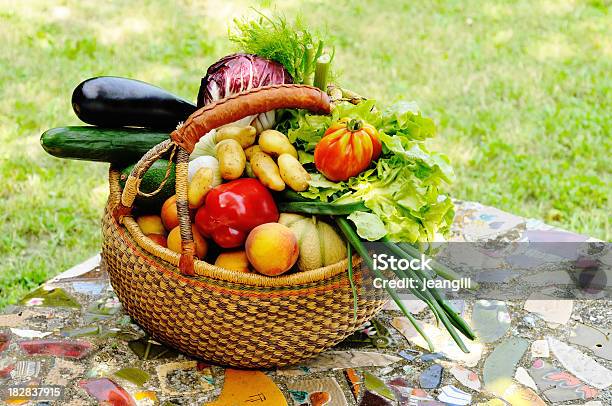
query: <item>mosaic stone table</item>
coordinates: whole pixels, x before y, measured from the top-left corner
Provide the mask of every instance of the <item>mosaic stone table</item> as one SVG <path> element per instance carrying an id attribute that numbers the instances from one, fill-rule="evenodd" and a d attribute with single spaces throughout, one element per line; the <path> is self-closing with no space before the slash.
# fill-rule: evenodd
<path id="1" fill-rule="evenodd" d="M 102 264 L 97 256 L 52 279 L 0 315 L 0 386 L 5 394 L 9 387 L 53 387 L 61 389 L 61 400 L 39 400 L 18 396 L 5 402 L 9 404 L 70 405 L 110 404 L 115 405 L 371 405 L 505 405 L 577 404 L 612 405 L 610 387 L 612 381 L 611 309 L 607 300 L 508 300 L 465 300 L 455 303 L 478 332 L 479 340 L 469 344 L 470 354 L 460 352 L 446 333 L 436 327 L 431 315 L 422 303 L 407 300 L 406 305 L 422 323 L 439 352 L 428 353 L 422 340 L 397 309 L 390 305 L 360 331 L 338 346 L 303 365 L 278 370 L 246 371 L 227 369 L 188 358 L 152 340 L 122 312 L 121 306 L 113 292 Z M 457 213 L 453 236 L 454 241 L 525 240 L 535 237 L 584 241 L 588 238 L 548 226 L 538 221 L 521 218 L 475 203 L 457 201 Z"/>

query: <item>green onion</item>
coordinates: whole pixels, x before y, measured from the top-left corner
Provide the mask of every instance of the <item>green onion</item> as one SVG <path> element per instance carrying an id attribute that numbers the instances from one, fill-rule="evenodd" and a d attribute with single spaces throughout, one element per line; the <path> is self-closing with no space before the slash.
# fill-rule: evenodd
<path id="1" fill-rule="evenodd" d="M 308 201 L 313 202 L 317 202 L 313 200 L 303 197 L 301 194 L 290 189 L 285 189 L 284 191 L 275 193 L 275 201 L 302 202 Z"/>
<path id="2" fill-rule="evenodd" d="M 474 334 L 461 317 L 457 314 L 449 303 L 434 289 L 423 289 L 423 294 L 428 299 L 426 302 L 437 315 L 439 319 L 444 325 L 453 339 L 462 350 L 467 353 L 469 351 L 455 330 L 455 326 L 467 337 L 471 339 L 475 338 Z M 409 255 L 396 245 L 388 240 L 383 240 L 383 242 L 393 253 L 401 258 L 409 260 L 414 258 Z M 417 289 L 421 290 L 423 286 L 421 279 L 429 279 L 424 273 L 417 271 L 413 271 L 417 277 L 413 279 L 418 283 Z"/>
<path id="3" fill-rule="evenodd" d="M 296 193 L 285 192 L 282 196 L 286 201 L 278 203 L 278 207 L 281 212 L 291 212 L 335 216 L 336 223 L 348 241 L 349 265 L 349 277 L 354 300 L 354 317 L 357 318 L 357 295 L 353 280 L 353 273 L 351 245 L 377 278 L 385 279 L 384 275 L 373 266 L 372 259 L 367 249 L 346 218 L 342 217 L 357 211 L 370 211 L 362 202 L 347 204 L 340 204 L 328 203 L 307 199 Z M 423 281 L 431 280 L 431 276 L 419 270 L 410 270 L 410 275 L 402 270 L 392 270 L 400 278 L 410 278 L 416 282 L 417 286 L 409 289 L 412 294 L 426 303 L 438 321 L 442 323 L 458 346 L 465 352 L 469 351 L 455 329 L 472 341 L 476 335 L 449 302 L 435 289 L 424 289 Z M 410 261 L 422 253 L 409 244 L 403 243 L 396 244 L 384 237 L 381 241 L 393 254 Z M 386 290 L 417 331 L 426 341 L 431 351 L 434 351 L 432 343 L 414 317 L 405 307 L 395 290 L 385 286 Z M 437 275 L 449 280 L 458 280 L 460 276 L 445 266 L 432 259 L 430 264 Z"/>
<path id="4" fill-rule="evenodd" d="M 348 241 L 353 247 L 376 277 L 381 279 L 385 279 L 384 275 L 373 266 L 372 258 L 354 230 L 346 219 L 341 217 L 336 217 L 336 223 Z M 385 288 L 389 294 L 405 316 L 407 317 L 415 329 L 424 339 L 427 343 L 429 348 L 433 353 L 434 349 L 432 342 L 412 315 L 405 307 L 395 290 L 385 286 Z"/>
<path id="5" fill-rule="evenodd" d="M 460 317 L 459 312 L 455 309 L 453 305 L 444 298 L 437 289 L 430 289 L 429 291 L 437 302 L 442 308 L 444 311 L 450 318 L 451 323 L 465 336 L 471 340 L 474 340 L 476 337 L 470 326 Z M 426 280 L 430 280 L 431 279 L 419 270 L 414 271 L 417 273 L 419 277 Z"/>
<path id="6" fill-rule="evenodd" d="M 437 275 L 447 280 L 457 280 L 461 279 L 461 275 L 458 274 L 454 271 L 444 265 L 434 259 L 429 263 Z M 419 257 L 422 253 L 417 249 L 411 245 L 407 243 L 399 243 L 398 246 L 405 252 L 413 257 Z M 475 281 L 471 285 L 470 289 L 474 290 L 479 288 L 479 286 Z"/>
<path id="7" fill-rule="evenodd" d="M 348 267 L 348 275 L 352 293 L 353 299 L 353 310 L 354 316 L 353 321 L 356 322 L 357 320 L 357 308 L 358 304 L 357 299 L 357 293 L 356 288 L 354 283 L 353 268 L 352 258 L 351 245 L 348 241 L 347 243 Z"/>
<path id="8" fill-rule="evenodd" d="M 280 202 L 276 204 L 280 212 L 302 213 L 318 215 L 347 215 L 352 213 L 355 211 L 366 211 L 368 210 L 362 202 L 346 204 L 338 204 L 310 201 L 299 202 L 295 201 L 296 202 Z"/>

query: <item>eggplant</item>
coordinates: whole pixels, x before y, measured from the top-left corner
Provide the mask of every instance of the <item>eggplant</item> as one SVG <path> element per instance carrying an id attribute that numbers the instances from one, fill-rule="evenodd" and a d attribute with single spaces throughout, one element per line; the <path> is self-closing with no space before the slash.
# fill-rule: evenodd
<path id="1" fill-rule="evenodd" d="M 85 80 L 76 87 L 72 95 L 72 107 L 77 116 L 85 123 L 107 128 L 130 127 L 142 127 L 161 130 L 174 130 L 179 122 L 185 121 L 187 117 L 197 109 L 194 104 L 160 88 L 144 82 L 127 78 L 107 76 L 102 76 Z"/>

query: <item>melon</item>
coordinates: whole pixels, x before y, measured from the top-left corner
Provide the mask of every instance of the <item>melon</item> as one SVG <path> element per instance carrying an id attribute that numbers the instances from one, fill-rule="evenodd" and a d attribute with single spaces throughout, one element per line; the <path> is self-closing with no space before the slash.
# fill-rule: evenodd
<path id="1" fill-rule="evenodd" d="M 309 217 L 291 213 L 282 213 L 278 222 L 286 226 L 295 234 L 299 247 L 299 255 L 297 263 L 299 271 L 305 271 L 319 268 L 333 264 L 347 258 L 347 248 L 345 242 L 331 225 L 313 216 Z"/>

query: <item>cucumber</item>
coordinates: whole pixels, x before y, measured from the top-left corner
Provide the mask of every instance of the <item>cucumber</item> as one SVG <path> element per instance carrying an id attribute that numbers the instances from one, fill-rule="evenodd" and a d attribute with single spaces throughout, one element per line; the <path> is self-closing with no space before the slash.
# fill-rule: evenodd
<path id="1" fill-rule="evenodd" d="M 106 162 L 121 166 L 127 165 L 139 160 L 146 152 L 159 143 L 169 138 L 169 134 L 165 132 L 155 132 L 142 129 L 110 129 L 91 126 L 75 126 L 73 127 L 63 127 L 51 129 L 42 134 L 40 142 L 44 150 L 51 155 L 61 158 Z"/>
<path id="2" fill-rule="evenodd" d="M 162 205 L 168 198 L 175 194 L 175 164 L 171 162 L 171 172 L 162 189 L 156 195 L 149 197 L 141 196 L 137 196 L 134 206 L 145 210 L 159 213 Z M 162 159 L 155 161 L 142 178 L 139 188 L 141 192 L 150 193 L 158 189 L 165 177 L 169 161 Z M 136 164 L 134 163 L 121 170 L 120 183 L 121 187 L 125 188 L 125 182 Z"/>

